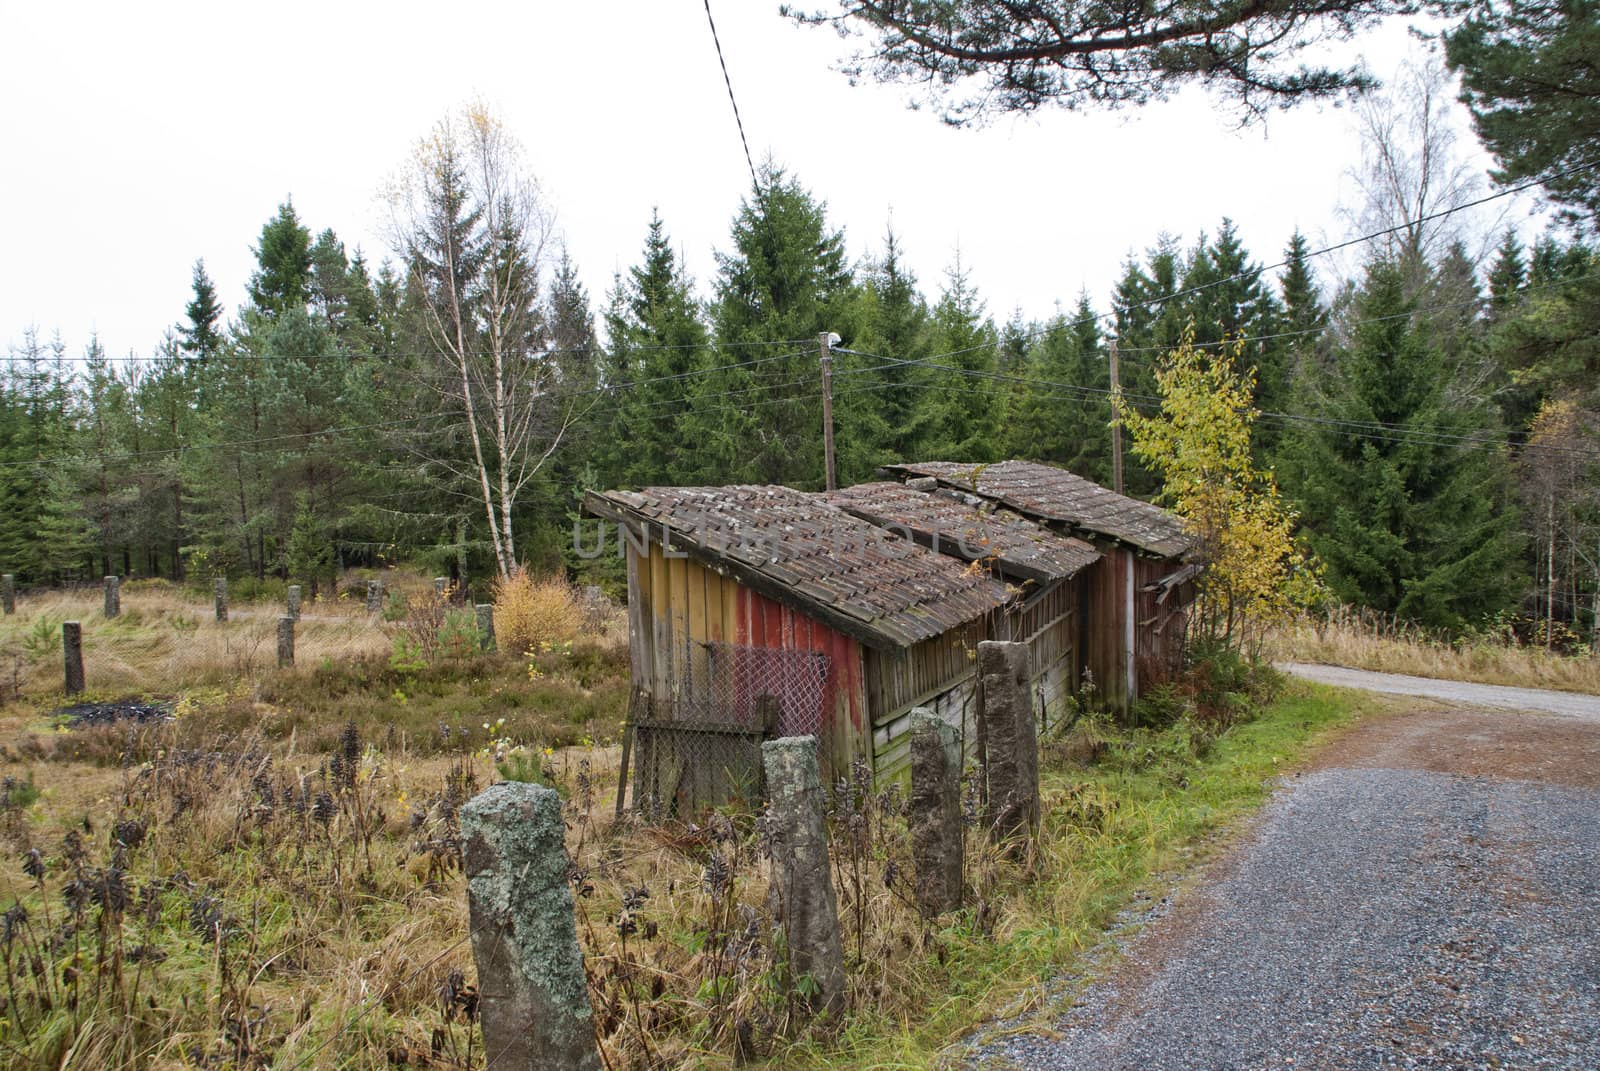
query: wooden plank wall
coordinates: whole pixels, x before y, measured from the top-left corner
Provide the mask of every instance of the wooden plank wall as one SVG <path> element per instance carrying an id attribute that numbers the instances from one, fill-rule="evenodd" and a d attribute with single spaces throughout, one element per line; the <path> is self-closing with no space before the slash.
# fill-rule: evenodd
<path id="1" fill-rule="evenodd" d="M 1013 638 L 1029 644 L 1035 694 L 1042 697 L 1043 731 L 1075 695 L 1080 680 L 1081 652 L 1079 637 L 1081 616 L 1080 601 L 1086 582 L 1085 574 L 1059 581 L 1032 605 L 1017 615 Z"/>
<path id="2" fill-rule="evenodd" d="M 1135 561 L 1134 579 L 1136 628 L 1135 662 L 1141 692 L 1175 679 L 1181 670 L 1186 638 L 1187 608 L 1193 597 L 1193 584 L 1186 584 L 1169 595 L 1163 604 L 1157 604 L 1157 593 L 1141 590 L 1180 568 L 1182 563 L 1175 560 L 1140 558 Z"/>
<path id="3" fill-rule="evenodd" d="M 1132 551 L 1114 546 L 1102 546 L 1102 558 L 1085 570 L 1087 585 L 1083 623 L 1084 661 L 1094 680 L 1096 702 L 1105 708 L 1124 713 L 1130 709 L 1134 691 L 1127 677 L 1125 659 L 1127 622 L 1127 585 L 1134 558 Z"/>
<path id="4" fill-rule="evenodd" d="M 746 587 L 695 560 L 666 553 L 653 539 L 644 555 L 628 547 L 630 637 L 634 683 L 648 695 L 655 720 L 668 718 L 681 708 L 691 717 L 705 718 L 717 693 L 714 659 L 706 643 L 724 643 L 826 654 L 830 665 L 830 703 L 818 732 L 826 777 L 846 770 L 855 755 L 870 755 L 870 730 L 863 680 L 861 646 L 854 639 Z M 664 750 L 674 733 L 657 733 L 662 747 L 653 752 L 642 740 L 636 741 L 639 759 L 635 781 L 635 798 L 644 798 L 641 779 L 649 769 L 658 783 L 685 765 Z M 746 755 L 749 744 L 729 737 L 726 746 Z M 683 735 L 684 745 L 709 746 L 703 733 L 692 739 Z"/>
<path id="5" fill-rule="evenodd" d="M 880 780 L 901 775 L 909 765 L 909 711 L 917 706 L 927 707 L 944 717 L 970 742 L 975 711 L 972 699 L 977 643 L 988 637 L 992 622 L 978 621 L 900 651 L 864 650 L 866 692 L 873 730 L 873 750 L 875 773 Z"/>

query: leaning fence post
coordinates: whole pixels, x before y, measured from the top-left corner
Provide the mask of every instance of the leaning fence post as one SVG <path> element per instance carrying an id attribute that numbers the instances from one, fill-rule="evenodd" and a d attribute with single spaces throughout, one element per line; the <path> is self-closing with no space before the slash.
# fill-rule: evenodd
<path id="1" fill-rule="evenodd" d="M 915 893 L 919 908 L 931 918 L 959 907 L 962 899 L 964 842 L 959 785 L 962 763 L 960 739 L 955 728 L 926 708 L 915 708 L 911 713 L 911 793 L 909 803 L 909 821 L 915 865 Z"/>
<path id="2" fill-rule="evenodd" d="M 383 608 L 383 597 L 384 591 L 382 582 L 377 580 L 367 580 L 366 612 L 371 615 L 377 615 L 381 613 Z"/>
<path id="3" fill-rule="evenodd" d="M 81 693 L 85 687 L 81 623 L 76 621 L 65 621 L 62 626 L 62 642 L 64 661 L 64 691 L 66 695 L 75 695 Z"/>
<path id="4" fill-rule="evenodd" d="M 770 824 L 773 868 L 771 891 L 786 940 L 791 979 L 810 978 L 809 1005 L 837 1020 L 844 1012 L 846 998 L 841 935 L 824 823 L 824 796 L 820 778 L 816 736 L 784 737 L 762 743 L 762 755 L 768 795 L 767 818 Z"/>
<path id="5" fill-rule="evenodd" d="M 226 622 L 228 618 L 228 598 L 227 581 L 225 577 L 216 577 L 214 581 L 213 589 L 214 593 L 215 619 L 219 622 Z"/>
<path id="6" fill-rule="evenodd" d="M 496 641 L 494 625 L 494 608 L 492 604 L 476 604 L 475 608 L 477 628 L 479 633 L 481 650 L 492 651 L 496 649 Z"/>
<path id="7" fill-rule="evenodd" d="M 988 788 L 985 821 L 992 839 L 1002 840 L 1017 832 L 1035 833 L 1039 820 L 1039 785 L 1037 737 L 1030 696 L 1030 658 L 1027 644 L 1002 641 L 981 641 L 978 646 L 979 691 L 986 749 L 985 772 Z"/>
<path id="8" fill-rule="evenodd" d="M 7 573 L 0 576 L 0 610 L 7 616 L 15 614 L 15 578 L 14 574 Z"/>
<path id="9" fill-rule="evenodd" d="M 107 576 L 103 578 L 104 588 L 104 617 L 109 618 L 117 618 L 120 613 L 120 581 L 118 576 Z"/>
<path id="10" fill-rule="evenodd" d="M 294 663 L 295 635 L 295 618 L 287 615 L 279 616 L 277 628 L 277 663 L 280 668 L 292 667 Z"/>
<path id="11" fill-rule="evenodd" d="M 288 585 L 286 593 L 286 612 L 289 617 L 297 621 L 300 617 L 301 607 L 301 585 Z"/>
<path id="12" fill-rule="evenodd" d="M 470 800 L 460 811 L 473 954 L 477 969 L 484 1045 L 491 1071 L 600 1071 L 583 957 L 577 942 L 561 801 L 555 790 L 523 782 L 499 782 Z"/>

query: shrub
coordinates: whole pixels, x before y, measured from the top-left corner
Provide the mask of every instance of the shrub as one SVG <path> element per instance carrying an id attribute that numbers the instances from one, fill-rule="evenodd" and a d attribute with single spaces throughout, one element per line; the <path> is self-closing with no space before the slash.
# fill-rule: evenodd
<path id="1" fill-rule="evenodd" d="M 460 660 L 470 657 L 477 653 L 481 645 L 482 636 L 472 611 L 452 609 L 447 611 L 438 636 L 440 652 L 446 657 Z"/>
<path id="2" fill-rule="evenodd" d="M 565 579 L 554 575 L 537 577 L 521 568 L 496 582 L 494 593 L 496 637 L 503 649 L 512 652 L 528 652 L 540 649 L 541 644 L 553 646 L 568 643 L 578 637 L 582 629 L 583 609 L 577 594 Z"/>

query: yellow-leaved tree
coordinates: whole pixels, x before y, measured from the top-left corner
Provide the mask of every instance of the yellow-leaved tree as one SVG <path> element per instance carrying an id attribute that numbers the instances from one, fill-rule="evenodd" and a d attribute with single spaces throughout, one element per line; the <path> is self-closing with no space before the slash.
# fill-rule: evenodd
<path id="1" fill-rule="evenodd" d="M 1198 581 L 1190 636 L 1201 649 L 1258 647 L 1263 630 L 1316 599 L 1322 587 L 1315 566 L 1293 539 L 1297 513 L 1284 501 L 1271 471 L 1258 469 L 1251 456 L 1251 431 L 1258 414 L 1252 405 L 1255 371 L 1237 367 L 1243 344 L 1233 343 L 1208 351 L 1194 346 L 1192 324 L 1177 347 L 1164 356 L 1155 375 L 1162 401 L 1158 415 L 1140 415 L 1119 396 L 1114 401 L 1132 435 L 1132 451 L 1164 480 L 1160 500 L 1182 517 L 1197 541 L 1196 555 L 1205 568 Z"/>

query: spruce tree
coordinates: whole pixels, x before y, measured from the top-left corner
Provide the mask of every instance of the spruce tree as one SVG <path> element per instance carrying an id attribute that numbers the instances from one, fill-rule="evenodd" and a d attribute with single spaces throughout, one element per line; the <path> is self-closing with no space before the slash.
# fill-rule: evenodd
<path id="1" fill-rule="evenodd" d="M 289 199 L 279 206 L 277 214 L 263 226 L 258 244 L 254 249 L 259 264 L 248 283 L 250 300 L 257 311 L 269 318 L 291 308 L 305 306 L 310 296 L 312 275 L 311 235 L 301 224 Z"/>
<path id="2" fill-rule="evenodd" d="M 856 348 L 884 358 L 872 372 L 860 374 L 872 389 L 870 396 L 883 430 L 878 446 L 884 462 L 916 461 L 924 451 L 930 430 L 926 391 L 936 373 L 921 365 L 887 363 L 897 361 L 926 361 L 932 351 L 929 310 L 917 286 L 916 277 L 904 263 L 900 239 L 891 227 L 887 230 L 883 255 L 866 273 L 867 313 Z"/>
<path id="3" fill-rule="evenodd" d="M 1010 456 L 1057 464 L 1087 479 L 1109 485 L 1111 478 L 1109 366 L 1095 315 L 1086 294 L 1082 294 L 1070 318 L 1059 313 L 1037 337 L 1026 358 L 1023 383 L 1006 428 L 1006 453 Z"/>
<path id="4" fill-rule="evenodd" d="M 1456 627 L 1508 608 L 1520 590 L 1517 540 L 1504 451 L 1478 440 L 1495 439 L 1498 427 L 1483 404 L 1451 395 L 1446 358 L 1416 316 L 1417 300 L 1407 294 L 1407 269 L 1387 258 L 1371 264 L 1351 310 L 1350 343 L 1334 353 L 1334 366 L 1319 379 L 1311 420 L 1297 426 L 1280 468 L 1285 488 L 1299 504 L 1309 545 L 1326 567 L 1328 584 L 1340 598 L 1431 626 Z"/>
<path id="5" fill-rule="evenodd" d="M 711 364 L 710 337 L 687 275 L 683 271 L 658 212 L 652 211 L 640 262 L 615 281 L 606 318 L 608 341 L 601 377 L 606 391 L 595 410 L 598 433 L 594 458 L 601 481 L 608 486 L 637 486 L 689 482 L 700 468 L 689 428 L 688 408 L 698 388 L 697 381 Z"/>
<path id="6" fill-rule="evenodd" d="M 717 254 L 718 274 L 712 310 L 718 365 L 738 365 L 698 379 L 688 422 L 702 479 L 708 482 L 743 481 L 814 487 L 823 485 L 824 467 L 820 405 L 819 333 L 832 331 L 848 341 L 856 335 L 860 303 L 845 257 L 843 233 L 829 224 L 825 205 L 782 169 L 770 163 L 763 168 L 759 187 L 744 199 L 732 225 L 732 249 Z M 841 471 L 851 468 L 865 438 L 850 428 L 851 406 L 834 407 Z"/>
<path id="7" fill-rule="evenodd" d="M 1003 380 L 996 379 L 999 336 L 957 250 L 953 265 L 947 271 L 945 285 L 932 313 L 933 363 L 952 369 L 948 372 L 934 371 L 933 386 L 928 391 L 930 453 L 941 460 L 983 462 L 999 460 L 1000 421 L 1007 393 Z"/>
<path id="8" fill-rule="evenodd" d="M 1516 302 L 1527 282 L 1527 264 L 1524 247 L 1514 228 L 1507 227 L 1488 273 L 1488 280 L 1491 310 L 1496 319 L 1502 318 Z"/>
<path id="9" fill-rule="evenodd" d="M 186 307 L 186 321 L 179 329 L 182 351 L 195 360 L 203 362 L 215 356 L 221 348 L 223 340 L 220 330 L 223 307 L 217 295 L 214 284 L 206 272 L 203 260 L 197 259 L 193 268 L 192 283 L 193 297 Z"/>

